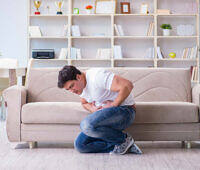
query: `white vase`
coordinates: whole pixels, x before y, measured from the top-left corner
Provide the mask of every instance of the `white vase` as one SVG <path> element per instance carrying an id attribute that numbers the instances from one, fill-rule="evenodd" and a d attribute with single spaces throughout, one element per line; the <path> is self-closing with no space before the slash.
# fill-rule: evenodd
<path id="1" fill-rule="evenodd" d="M 163 36 L 170 36 L 170 29 L 163 29 Z"/>
<path id="2" fill-rule="evenodd" d="M 92 14 L 92 9 L 86 9 L 87 14 Z"/>

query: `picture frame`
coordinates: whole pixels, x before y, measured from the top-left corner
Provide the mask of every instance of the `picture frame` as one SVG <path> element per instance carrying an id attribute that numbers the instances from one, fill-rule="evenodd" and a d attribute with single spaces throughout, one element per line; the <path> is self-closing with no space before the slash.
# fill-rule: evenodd
<path id="1" fill-rule="evenodd" d="M 79 14 L 79 8 L 73 8 L 73 14 Z"/>
<path id="2" fill-rule="evenodd" d="M 142 3 L 140 9 L 140 13 L 143 14 L 148 14 L 148 4 L 146 3 Z"/>
<path id="3" fill-rule="evenodd" d="M 130 14 L 131 13 L 130 6 L 130 2 L 120 2 L 121 9 L 121 13 L 124 14 Z"/>
<path id="4" fill-rule="evenodd" d="M 95 3 L 95 14 L 112 14 L 116 13 L 116 0 L 96 0 Z"/>

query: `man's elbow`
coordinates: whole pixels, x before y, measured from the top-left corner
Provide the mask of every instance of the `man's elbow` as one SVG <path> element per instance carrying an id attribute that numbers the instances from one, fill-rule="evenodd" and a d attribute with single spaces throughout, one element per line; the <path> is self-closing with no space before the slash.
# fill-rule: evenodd
<path id="1" fill-rule="evenodd" d="M 130 80 L 127 84 L 127 89 L 128 87 L 129 92 L 131 92 L 133 88 L 134 87 L 132 82 Z"/>

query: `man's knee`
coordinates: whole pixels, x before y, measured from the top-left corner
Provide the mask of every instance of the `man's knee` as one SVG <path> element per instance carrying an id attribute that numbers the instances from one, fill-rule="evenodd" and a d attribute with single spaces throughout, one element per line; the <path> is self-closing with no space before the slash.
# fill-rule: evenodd
<path id="1" fill-rule="evenodd" d="M 82 153 L 86 153 L 84 148 L 85 148 L 83 143 L 77 138 L 74 142 L 74 147 L 78 152 Z"/>
<path id="2" fill-rule="evenodd" d="M 86 118 L 86 120 L 85 118 L 82 122 L 81 120 L 80 127 L 83 133 L 84 132 L 86 134 L 93 132 L 95 127 L 93 126 L 90 120 Z"/>

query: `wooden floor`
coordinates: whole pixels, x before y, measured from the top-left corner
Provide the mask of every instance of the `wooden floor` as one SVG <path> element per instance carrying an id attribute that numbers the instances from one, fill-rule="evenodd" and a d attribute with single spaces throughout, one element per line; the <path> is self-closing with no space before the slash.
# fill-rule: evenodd
<path id="1" fill-rule="evenodd" d="M 179 170 L 200 170 L 200 143 L 196 142 L 192 143 L 192 149 L 181 149 L 181 142 L 136 142 L 143 150 L 144 154 L 140 155 L 128 154 L 120 156 L 119 155 L 99 154 L 81 154 L 72 148 L 69 147 L 69 144 L 63 143 L 38 143 L 38 148 L 34 149 L 28 149 L 28 143 L 23 143 L 19 144 L 15 147 L 18 149 L 12 149 L 7 139 L 5 131 L 5 122 L 0 122 L 0 170 L 41 170 L 138 170 L 148 170 L 152 169 L 157 170 L 166 170 L 170 169 Z"/>

